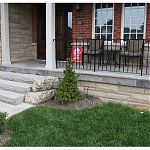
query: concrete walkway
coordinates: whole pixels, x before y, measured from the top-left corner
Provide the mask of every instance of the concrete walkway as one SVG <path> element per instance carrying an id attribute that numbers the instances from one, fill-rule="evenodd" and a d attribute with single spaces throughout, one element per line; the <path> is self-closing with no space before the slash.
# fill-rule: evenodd
<path id="1" fill-rule="evenodd" d="M 33 107 L 33 105 L 26 103 L 22 103 L 18 105 L 12 105 L 7 103 L 1 102 L 0 103 L 0 112 L 7 112 L 8 116 L 9 117 L 23 111 L 29 108 Z"/>

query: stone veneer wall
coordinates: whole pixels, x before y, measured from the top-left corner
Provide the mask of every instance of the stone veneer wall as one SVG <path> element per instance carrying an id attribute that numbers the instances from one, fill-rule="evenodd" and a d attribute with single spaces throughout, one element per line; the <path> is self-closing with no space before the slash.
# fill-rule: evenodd
<path id="1" fill-rule="evenodd" d="M 30 4 L 9 4 L 9 30 L 10 42 L 10 46 L 11 62 L 19 61 L 36 59 L 37 58 L 36 45 L 32 45 L 32 5 Z"/>
<path id="2" fill-rule="evenodd" d="M 80 90 L 86 93 L 87 90 L 86 90 L 88 87 L 88 93 L 92 95 L 98 96 L 102 101 L 107 102 L 114 102 L 121 103 L 137 107 L 148 110 L 150 111 L 150 90 L 149 88 L 145 88 L 135 87 L 119 85 L 111 84 L 102 83 L 86 81 L 80 81 L 79 84 Z"/>

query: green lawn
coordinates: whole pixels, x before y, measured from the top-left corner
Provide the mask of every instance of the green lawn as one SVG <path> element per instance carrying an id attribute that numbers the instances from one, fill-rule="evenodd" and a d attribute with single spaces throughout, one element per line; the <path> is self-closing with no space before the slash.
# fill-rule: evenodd
<path id="1" fill-rule="evenodd" d="M 9 120 L 8 124 L 12 131 L 12 136 L 7 146 L 75 146 L 136 146 L 150 146 L 150 113 L 146 112 L 142 114 L 138 111 L 127 107 L 115 104 L 109 103 L 104 105 L 86 109 L 80 110 L 71 110 L 51 109 L 45 106 L 41 106 L 29 109 L 13 117 Z"/>

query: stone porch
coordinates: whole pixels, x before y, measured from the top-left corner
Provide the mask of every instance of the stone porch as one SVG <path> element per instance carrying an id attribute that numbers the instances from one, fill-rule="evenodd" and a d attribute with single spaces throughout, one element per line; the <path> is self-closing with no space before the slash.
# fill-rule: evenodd
<path id="1" fill-rule="evenodd" d="M 76 72 L 80 73 L 79 82 L 79 86 L 81 90 L 82 91 L 97 96 L 107 103 L 109 101 L 114 102 L 121 103 L 138 107 L 145 109 L 150 111 L 150 79 L 149 75 L 145 75 L 141 76 L 140 74 L 134 74 L 115 72 L 100 71 L 94 72 L 91 70 L 76 69 Z M 39 61 L 27 61 L 14 63 L 10 65 L 0 66 L 0 71 L 15 72 L 25 74 L 30 74 L 46 76 L 53 76 L 61 78 L 59 79 L 63 78 L 63 70 L 62 68 L 50 70 L 45 68 L 45 61 Z"/>

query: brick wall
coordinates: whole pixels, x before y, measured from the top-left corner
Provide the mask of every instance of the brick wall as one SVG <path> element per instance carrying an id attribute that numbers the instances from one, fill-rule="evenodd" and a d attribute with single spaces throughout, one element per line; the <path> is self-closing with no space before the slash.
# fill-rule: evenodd
<path id="1" fill-rule="evenodd" d="M 77 11 L 76 12 L 75 5 L 73 5 L 73 32 L 72 30 L 73 34 L 73 38 L 88 38 L 92 37 L 92 4 L 82 4 L 82 9 L 81 11 Z M 116 3 L 114 6 L 115 11 L 114 14 L 115 18 L 114 16 L 114 38 L 119 39 L 120 39 L 121 35 L 121 22 L 122 12 L 121 14 L 122 10 L 122 4 L 120 3 Z"/>
<path id="2" fill-rule="evenodd" d="M 10 46 L 11 62 L 27 60 L 36 59 L 36 50 L 35 46 L 32 46 L 32 5 L 30 4 L 9 4 L 9 30 Z"/>
<path id="3" fill-rule="evenodd" d="M 76 11 L 75 6 L 74 4 L 73 6 L 73 38 L 87 38 L 92 37 L 92 4 L 82 4 L 82 10 L 80 11 Z M 120 39 L 121 37 L 121 30 L 122 12 L 122 4 L 120 3 L 115 3 L 114 6 L 114 39 Z M 149 39 L 150 39 L 150 3 L 147 3 L 147 11 L 146 28 L 146 38 Z"/>
<path id="4" fill-rule="evenodd" d="M 147 3 L 147 12 L 146 25 L 146 38 L 150 40 L 150 3 Z"/>
<path id="5" fill-rule="evenodd" d="M 81 4 L 81 6 L 82 10 L 80 11 L 76 11 L 75 6 L 76 5 L 73 5 L 73 9 L 72 13 L 74 14 L 72 14 L 73 22 L 72 32 L 73 34 L 73 38 L 88 38 L 92 37 L 92 4 Z"/>
<path id="6" fill-rule="evenodd" d="M 122 4 L 121 3 L 117 3 L 115 4 L 114 5 L 114 39 L 120 39 L 121 37 L 121 25 L 122 11 Z"/>

